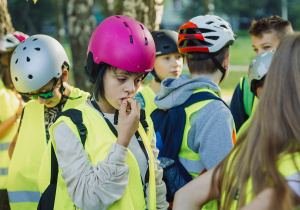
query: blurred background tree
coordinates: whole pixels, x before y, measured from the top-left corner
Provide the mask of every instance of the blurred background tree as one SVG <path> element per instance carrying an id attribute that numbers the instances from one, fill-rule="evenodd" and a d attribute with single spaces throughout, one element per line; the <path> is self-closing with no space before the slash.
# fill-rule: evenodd
<path id="1" fill-rule="evenodd" d="M 8 33 L 12 33 L 14 30 L 14 28 L 12 24 L 10 15 L 7 8 L 7 0 L 0 0 L 0 37 Z"/>

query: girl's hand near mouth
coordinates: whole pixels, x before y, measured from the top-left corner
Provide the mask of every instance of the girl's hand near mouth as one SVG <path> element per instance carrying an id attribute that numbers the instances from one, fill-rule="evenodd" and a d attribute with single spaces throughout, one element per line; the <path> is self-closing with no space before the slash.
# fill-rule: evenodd
<path id="1" fill-rule="evenodd" d="M 118 138 L 117 143 L 127 148 L 129 144 L 132 137 L 135 133 L 137 130 L 139 126 L 140 114 L 141 105 L 134 100 L 130 98 L 123 100 L 119 111 L 118 130 Z"/>

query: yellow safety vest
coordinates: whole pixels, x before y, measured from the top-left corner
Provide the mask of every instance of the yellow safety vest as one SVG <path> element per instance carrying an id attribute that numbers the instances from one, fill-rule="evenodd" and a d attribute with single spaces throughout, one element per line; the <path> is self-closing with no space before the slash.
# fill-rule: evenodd
<path id="1" fill-rule="evenodd" d="M 254 99 L 252 111 L 250 116 L 243 124 L 240 128 L 237 134 L 237 140 L 241 135 L 241 134 L 245 132 L 245 130 L 249 127 L 251 123 L 255 112 L 259 101 L 257 97 L 254 98 Z"/>
<path id="2" fill-rule="evenodd" d="M 286 154 L 280 157 L 277 163 L 278 170 L 284 178 L 294 174 L 298 172 L 299 174 L 300 166 L 300 152 L 297 152 L 293 154 Z M 246 188 L 246 196 L 245 203 L 246 205 L 250 203 L 255 197 L 253 193 L 252 186 L 252 182 L 251 178 L 250 178 L 247 183 Z M 237 195 L 237 200 L 234 200 L 229 210 L 236 210 L 237 208 L 237 203 L 238 197 Z M 226 166 L 228 172 L 229 169 L 229 165 L 231 164 L 234 153 L 233 152 L 229 158 L 228 164 Z M 224 199 L 226 195 L 225 192 L 221 192 L 221 206 L 224 205 Z M 294 154 L 295 163 L 295 165 L 293 160 L 292 158 Z M 225 175 L 224 182 L 226 182 L 226 173 Z M 238 175 L 238 174 L 239 173 L 235 174 Z"/>
<path id="3" fill-rule="evenodd" d="M 240 89 L 242 90 L 243 96 L 243 102 L 245 113 L 249 116 L 253 113 L 253 109 L 255 109 L 256 104 L 257 106 L 258 99 L 250 90 L 248 83 L 248 76 L 246 76 L 240 79 Z"/>
<path id="4" fill-rule="evenodd" d="M 85 145 L 85 149 L 89 157 L 92 164 L 96 165 L 99 161 L 103 161 L 107 155 L 112 143 L 116 143 L 117 139 L 103 118 L 99 116 L 97 111 L 88 106 L 85 103 L 75 108 L 82 112 L 83 122 L 88 131 L 87 137 Z M 129 150 L 126 159 L 126 163 L 129 167 L 129 183 L 122 198 L 111 205 L 108 209 L 111 210 L 116 210 L 145 209 L 146 207 L 142 183 L 138 164 L 133 154 Z M 156 210 L 156 186 L 155 182 L 154 159 L 151 147 L 151 142 L 153 135 L 153 125 L 150 117 L 147 117 L 147 121 L 149 125 L 149 130 L 146 134 L 141 124 L 139 126 L 139 132 L 150 157 L 149 174 L 149 210 Z M 62 170 L 59 167 L 59 173 L 58 177 L 56 195 L 54 209 L 74 210 L 74 205 L 67 191 L 66 184 L 61 175 Z M 59 123 L 63 121 L 69 126 L 80 140 L 80 137 L 77 128 L 69 118 L 62 115 L 50 129 L 52 134 L 55 126 Z M 56 149 L 55 141 L 52 140 L 54 148 Z"/>
<path id="5" fill-rule="evenodd" d="M 149 115 L 151 115 L 154 110 L 158 108 L 154 102 L 154 99 L 156 95 L 154 91 L 153 91 L 149 85 L 146 85 L 141 92 L 140 92 L 144 99 L 145 103 L 145 112 Z"/>
<path id="6" fill-rule="evenodd" d="M 201 165 L 199 154 L 191 150 L 188 146 L 188 134 L 191 127 L 190 121 L 190 116 L 194 113 L 200 110 L 206 105 L 215 99 L 210 99 L 212 100 L 207 100 L 198 102 L 191 105 L 185 108 L 186 116 L 186 122 L 184 130 L 183 138 L 182 143 L 180 150 L 179 155 L 178 155 L 181 162 L 192 177 L 197 177 L 203 171 L 200 171 Z M 217 210 L 218 208 L 218 204 L 216 200 L 215 200 L 208 203 L 204 206 L 201 208 L 204 210 Z M 193 94 L 200 92 L 209 92 L 213 94 L 218 97 L 219 97 L 216 93 L 210 90 L 203 88 L 195 91 Z M 233 131 L 234 135 L 235 133 L 235 128 Z M 235 139 L 233 141 L 235 144 Z"/>
<path id="7" fill-rule="evenodd" d="M 17 132 L 19 122 L 15 122 L 7 133 L 1 138 L 0 139 L 0 189 L 6 189 L 7 187 L 7 183 L 8 168 L 10 161 L 8 154 L 8 148 L 14 137 Z M 2 80 L 0 78 L 0 123 L 5 121 L 15 115 L 18 109 L 19 105 L 19 99 L 18 99 L 13 91 L 5 87 Z"/>
<path id="8" fill-rule="evenodd" d="M 38 177 L 42 159 L 47 146 L 46 139 L 44 112 L 44 105 L 39 103 L 37 100 L 31 100 L 25 107 L 21 125 L 17 141 L 11 161 L 9 168 L 7 187 L 10 203 L 10 208 L 13 210 L 26 210 L 37 209 L 38 203 L 40 198 L 40 194 L 38 186 Z M 63 109 L 64 110 L 74 107 L 85 101 L 89 94 L 78 89 L 71 87 L 70 97 L 78 99 L 68 99 Z"/>

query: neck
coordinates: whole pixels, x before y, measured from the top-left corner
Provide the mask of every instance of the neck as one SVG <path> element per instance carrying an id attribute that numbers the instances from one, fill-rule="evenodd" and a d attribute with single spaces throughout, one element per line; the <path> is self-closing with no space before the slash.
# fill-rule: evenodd
<path id="1" fill-rule="evenodd" d="M 63 82 L 63 84 L 65 88 L 64 93 L 63 91 L 63 95 L 68 96 L 70 95 L 71 89 L 69 84 L 65 82 Z"/>
<path id="2" fill-rule="evenodd" d="M 161 83 L 158 82 L 157 83 L 153 77 L 149 85 L 156 95 L 160 92 L 161 88 Z"/>
<path id="3" fill-rule="evenodd" d="M 192 79 L 203 76 L 210 78 L 212 81 L 218 85 L 219 85 L 221 77 L 221 72 L 218 71 L 212 74 L 206 74 L 192 73 L 190 74 L 190 78 Z"/>
<path id="4" fill-rule="evenodd" d="M 116 109 L 109 104 L 110 103 L 105 100 L 101 99 L 98 101 L 95 100 L 95 99 L 94 97 L 95 102 L 96 102 L 100 109 L 102 113 L 114 114 L 116 111 Z M 88 100 L 88 103 L 92 106 L 93 106 L 90 100 Z"/>
<path id="5" fill-rule="evenodd" d="M 67 99 L 68 98 L 63 98 L 63 96 L 63 95 L 69 97 L 71 92 L 71 90 L 70 85 L 65 82 L 63 82 L 63 84 L 65 88 L 64 92 L 63 92 L 61 97 L 62 97 L 61 101 L 60 102 L 60 103 L 64 103 Z"/>

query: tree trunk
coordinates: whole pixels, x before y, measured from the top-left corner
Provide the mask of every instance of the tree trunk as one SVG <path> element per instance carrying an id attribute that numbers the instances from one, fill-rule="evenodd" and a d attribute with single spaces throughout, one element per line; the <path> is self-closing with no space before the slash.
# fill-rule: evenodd
<path id="1" fill-rule="evenodd" d="M 87 49 L 92 33 L 96 26 L 96 22 L 94 17 L 92 13 L 92 9 L 94 5 L 94 0 L 68 0 L 67 6 L 68 24 L 68 31 L 72 54 L 73 65 L 71 69 L 74 73 L 75 86 L 85 91 L 92 92 L 92 87 L 88 79 L 82 79 L 83 77 L 84 67 L 86 63 L 87 55 Z"/>
<path id="2" fill-rule="evenodd" d="M 204 0 L 203 3 L 204 11 L 204 15 L 208 15 L 206 14 L 213 15 L 214 13 L 214 1 L 212 0 Z"/>
<path id="3" fill-rule="evenodd" d="M 116 0 L 116 2 L 114 12 L 115 15 L 125 15 L 133 18 L 139 21 L 145 25 L 149 30 L 150 31 L 159 30 L 162 19 L 163 11 L 163 4 L 164 0 Z"/>
<path id="4" fill-rule="evenodd" d="M 65 30 L 64 27 L 64 20 L 63 5 L 63 1 L 61 0 L 55 0 L 55 6 L 56 24 L 57 29 L 56 32 L 56 38 L 62 45 L 64 41 Z"/>
<path id="5" fill-rule="evenodd" d="M 112 16 L 114 11 L 114 0 L 99 0 L 99 2 L 101 6 L 101 10 L 102 14 L 106 17 Z"/>
<path id="6" fill-rule="evenodd" d="M 10 15 L 7 8 L 7 0 L 0 0 L 0 37 L 4 36 L 4 35 L 9 33 L 13 33 L 15 30 L 12 24 Z"/>

